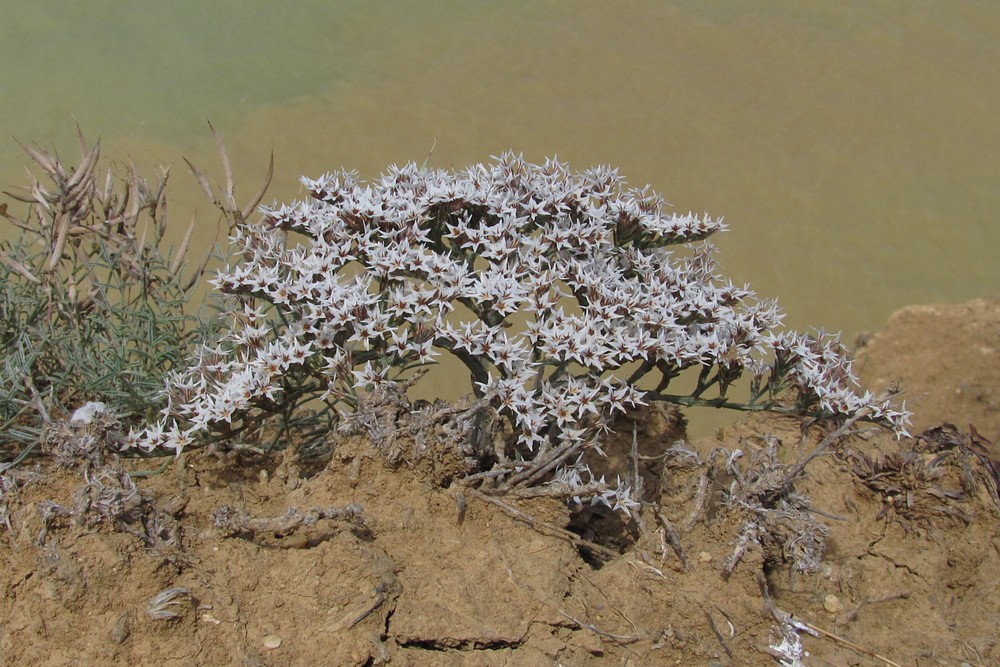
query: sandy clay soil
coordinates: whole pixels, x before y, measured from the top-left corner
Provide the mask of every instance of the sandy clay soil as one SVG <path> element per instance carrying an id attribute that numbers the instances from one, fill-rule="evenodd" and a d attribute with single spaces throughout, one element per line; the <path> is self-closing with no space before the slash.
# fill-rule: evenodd
<path id="1" fill-rule="evenodd" d="M 749 418 L 710 437 L 687 443 L 678 414 L 654 409 L 621 421 L 609 465 L 627 475 L 638 467 L 645 503 L 635 520 L 551 498 L 492 498 L 453 482 L 456 467 L 447 452 L 416 448 L 413 432 L 400 426 L 391 457 L 360 436 L 340 435 L 329 461 L 301 460 L 293 448 L 276 455 L 195 453 L 133 488 L 122 473 L 135 465 L 99 452 L 100 424 L 65 430 L 49 456 L 7 472 L 1 489 L 0 664 L 5 665 L 739 665 L 1000 665 L 1000 514 L 997 496 L 1000 448 L 1000 298 L 961 305 L 905 308 L 859 347 L 858 372 L 873 391 L 898 381 L 914 414 L 914 438 L 898 441 L 879 431 L 831 441 L 829 430 L 771 416 Z M 795 476 L 795 467 L 825 440 L 826 448 Z"/>

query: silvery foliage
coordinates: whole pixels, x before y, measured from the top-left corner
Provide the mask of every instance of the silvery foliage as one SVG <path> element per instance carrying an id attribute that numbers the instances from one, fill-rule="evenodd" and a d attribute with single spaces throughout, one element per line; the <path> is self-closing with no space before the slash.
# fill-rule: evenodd
<path id="1" fill-rule="evenodd" d="M 162 420 L 130 436 L 129 446 L 148 451 L 180 451 L 198 438 L 235 431 L 251 415 L 280 404 L 291 375 L 321 382 L 322 398 L 332 405 L 354 405 L 359 392 L 397 381 L 447 351 L 470 370 L 474 391 L 508 419 L 516 439 L 500 459 L 557 461 L 547 479 L 595 480 L 577 454 L 598 444 L 613 415 L 654 400 L 833 417 L 858 414 L 902 432 L 907 414 L 867 393 L 858 394 L 849 363 L 835 338 L 776 331 L 782 316 L 776 305 L 717 275 L 712 246 L 704 239 L 726 227 L 720 219 L 673 212 L 652 189 L 628 189 L 615 169 L 599 167 L 575 174 L 554 159 L 536 166 L 511 153 L 459 172 L 395 165 L 368 185 L 347 171 L 302 181 L 311 197 L 291 204 L 263 208 L 260 222 L 238 225 L 232 238 L 243 260 L 219 272 L 213 284 L 227 295 L 234 326 L 223 343 L 202 349 L 189 368 L 173 373 L 165 383 L 168 403 Z M 701 369 L 695 388 L 672 395 L 666 389 L 683 369 Z M 729 386 L 742 374 L 751 378 L 748 401 L 728 399 Z M 599 493 L 602 502 L 627 507 L 629 500 Z"/>

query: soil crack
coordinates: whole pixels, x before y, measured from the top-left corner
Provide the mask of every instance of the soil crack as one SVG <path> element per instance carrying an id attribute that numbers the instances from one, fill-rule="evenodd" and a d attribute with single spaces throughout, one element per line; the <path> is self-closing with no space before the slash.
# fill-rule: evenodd
<path id="1" fill-rule="evenodd" d="M 440 638 L 430 638 L 418 639 L 417 638 L 397 642 L 399 647 L 406 648 L 413 648 L 434 651 L 482 651 L 512 649 L 517 649 L 525 643 L 524 639 L 511 640 L 507 639 L 481 640 L 475 639 Z"/>

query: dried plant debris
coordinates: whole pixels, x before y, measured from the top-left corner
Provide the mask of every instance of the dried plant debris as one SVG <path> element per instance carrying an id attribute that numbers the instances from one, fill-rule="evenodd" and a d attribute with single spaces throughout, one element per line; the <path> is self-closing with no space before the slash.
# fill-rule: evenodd
<path id="1" fill-rule="evenodd" d="M 126 472 L 109 468 L 83 470 L 85 484 L 78 488 L 74 496 L 74 505 L 73 514 L 83 523 L 95 523 L 101 521 L 118 522 L 127 513 L 137 508 L 140 503 L 139 492 L 134 482 Z"/>
<path id="2" fill-rule="evenodd" d="M 26 485 L 44 480 L 45 475 L 36 469 L 5 467 L 10 464 L 2 464 L 0 468 L 0 525 L 9 533 L 14 534 L 14 525 L 12 520 L 11 513 L 18 504 L 17 500 L 21 489 Z"/>
<path id="3" fill-rule="evenodd" d="M 123 441 L 122 425 L 114 411 L 103 402 L 90 401 L 77 408 L 68 419 L 58 420 L 52 423 L 42 434 L 43 452 L 50 454 L 58 466 L 73 468 L 77 467 L 84 461 L 89 461 L 98 466 L 103 465 L 109 452 L 117 451 Z"/>
<path id="4" fill-rule="evenodd" d="M 419 376 L 405 383 L 383 385 L 359 397 L 356 409 L 342 418 L 333 437 L 365 435 L 389 464 L 427 465 L 437 472 L 438 482 L 448 482 L 452 476 L 473 474 L 480 471 L 484 462 L 498 459 L 506 461 L 502 443 L 502 425 L 496 412 L 485 400 L 468 397 L 451 403 L 439 400 L 433 402 L 421 401 L 411 404 L 404 393 Z"/>
<path id="5" fill-rule="evenodd" d="M 897 450 L 883 455 L 868 455 L 860 451 L 848 450 L 843 454 L 864 486 L 881 497 L 882 504 L 877 517 L 898 522 L 907 530 L 932 524 L 934 518 L 955 520 L 967 524 L 972 521 L 970 502 L 977 494 L 980 484 L 985 485 L 996 503 L 997 473 L 996 462 L 988 457 L 981 436 L 961 432 L 951 423 L 928 429 L 911 441 L 902 442 Z"/>
<path id="6" fill-rule="evenodd" d="M 93 525 L 102 521 L 116 522 L 137 505 L 139 492 L 134 482 L 124 469 L 113 451 L 120 432 L 118 418 L 102 403 L 89 403 L 75 411 L 69 419 L 57 421 L 44 432 L 43 451 L 51 455 L 57 465 L 78 470 L 82 475 L 84 484 L 74 493 L 72 514 L 82 525 Z"/>
<path id="7" fill-rule="evenodd" d="M 362 506 L 356 504 L 351 504 L 341 508 L 312 508 L 304 510 L 290 508 L 281 516 L 253 518 L 243 511 L 231 506 L 220 507 L 213 514 L 213 523 L 228 537 L 243 537 L 252 541 L 266 543 L 270 540 L 284 538 L 300 530 L 317 529 L 319 521 L 331 521 L 325 531 L 320 531 L 314 540 L 294 540 L 282 546 L 309 546 L 313 543 L 322 541 L 338 531 L 342 525 L 360 527 L 364 525 Z"/>
<path id="8" fill-rule="evenodd" d="M 996 506 L 1000 509 L 1000 434 L 991 442 L 978 433 L 974 425 L 970 425 L 970 433 L 968 439 L 968 446 L 975 454 L 982 465 L 982 478 Z"/>
<path id="9" fill-rule="evenodd" d="M 751 548 L 761 549 L 766 563 L 772 566 L 788 565 L 797 573 L 816 573 L 820 568 L 830 528 L 817 518 L 830 515 L 813 507 L 809 498 L 796 490 L 796 483 L 805 473 L 806 465 L 825 452 L 849 431 L 841 427 L 826 437 L 809 453 L 790 463 L 783 462 L 779 456 L 782 442 L 773 435 L 763 434 L 743 439 L 736 449 L 717 447 L 704 458 L 682 441 L 675 442 L 665 453 L 665 473 L 670 479 L 661 497 L 659 513 L 663 515 L 671 507 L 684 508 L 676 514 L 677 525 L 668 530 L 671 548 L 678 553 L 680 540 L 700 522 L 711 523 L 725 517 L 738 517 L 738 526 L 729 556 L 722 562 L 722 575 L 728 579 Z"/>
<path id="10" fill-rule="evenodd" d="M 147 606 L 147 614 L 153 620 L 174 620 L 182 617 L 186 608 L 193 607 L 193 601 L 189 590 L 181 587 L 173 587 L 164 590 L 155 595 L 149 602 Z"/>
<path id="11" fill-rule="evenodd" d="M 85 469 L 83 484 L 74 492 L 71 504 L 61 504 L 51 500 L 40 503 L 38 510 L 43 526 L 37 540 L 39 544 L 45 543 L 48 534 L 51 530 L 67 523 L 90 528 L 102 525 L 134 535 L 139 538 L 150 551 L 165 555 L 179 546 L 180 526 L 178 518 L 183 510 L 183 500 L 177 500 L 162 508 L 157 506 L 152 498 L 138 489 L 128 474 L 119 468 Z"/>
<path id="12" fill-rule="evenodd" d="M 761 447 L 748 439 L 743 442 L 744 447 L 730 451 L 722 448 L 713 451 L 709 459 L 716 479 L 730 480 L 722 495 L 726 511 L 743 511 L 746 516 L 733 550 L 723 566 L 723 574 L 729 577 L 752 543 L 764 548 L 765 559 L 773 563 L 790 563 L 794 570 L 803 573 L 814 573 L 819 570 L 829 528 L 816 520 L 808 498 L 795 492 L 790 479 L 796 475 L 797 466 L 781 462 L 778 456 L 779 440 L 772 436 L 764 435 Z"/>
<path id="13" fill-rule="evenodd" d="M 153 497 L 139 489 L 132 475 L 126 469 L 121 458 L 115 453 L 120 437 L 120 423 L 114 413 L 102 403 L 89 403 L 74 412 L 72 417 L 56 421 L 44 431 L 41 450 L 59 467 L 68 468 L 80 475 L 80 482 L 68 499 L 58 501 L 50 499 L 39 504 L 38 511 L 43 525 L 36 542 L 43 545 L 51 529 L 69 524 L 91 529 L 103 525 L 137 536 L 153 552 L 164 554 L 178 546 L 180 531 L 178 518 L 183 511 L 186 502 L 183 495 L 176 496 L 159 506 Z M 5 508 L 6 496 L 20 485 L 18 481 L 29 477 L 30 472 L 11 466 L 0 474 L 0 512 L 8 530 L 14 529 Z"/>

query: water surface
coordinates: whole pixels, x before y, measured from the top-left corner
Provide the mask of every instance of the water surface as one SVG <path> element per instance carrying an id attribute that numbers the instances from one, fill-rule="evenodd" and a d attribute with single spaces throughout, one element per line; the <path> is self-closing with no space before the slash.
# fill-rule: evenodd
<path id="1" fill-rule="evenodd" d="M 205 121 L 210 118 L 227 141 L 244 195 L 254 191 L 272 149 L 277 163 L 272 196 L 285 200 L 298 194 L 297 176 L 348 166 L 372 177 L 389 163 L 430 158 L 434 166 L 460 167 L 513 147 L 534 161 L 554 154 L 581 169 L 600 162 L 618 166 L 633 185 L 651 184 L 678 208 L 724 215 L 732 230 L 717 239 L 724 271 L 764 295 L 780 298 L 790 326 L 856 333 L 881 327 L 892 310 L 911 303 L 954 302 L 996 293 L 1000 285 L 996 261 L 1000 238 L 1000 125 L 995 120 L 1000 87 L 1000 3 L 886 1 L 734 3 L 720 0 L 617 2 L 331 2 L 284 5 L 260 0 L 19 3 L 1 0 L 0 46 L 4 136 L 41 142 L 73 156 L 77 122 L 89 136 L 101 136 L 105 155 L 174 164 L 172 215 L 182 227 L 195 207 L 207 222 L 215 220 L 180 160 L 184 155 L 220 174 Z M 0 184 L 23 183 L 22 156 L 12 139 L 0 140 Z"/>

